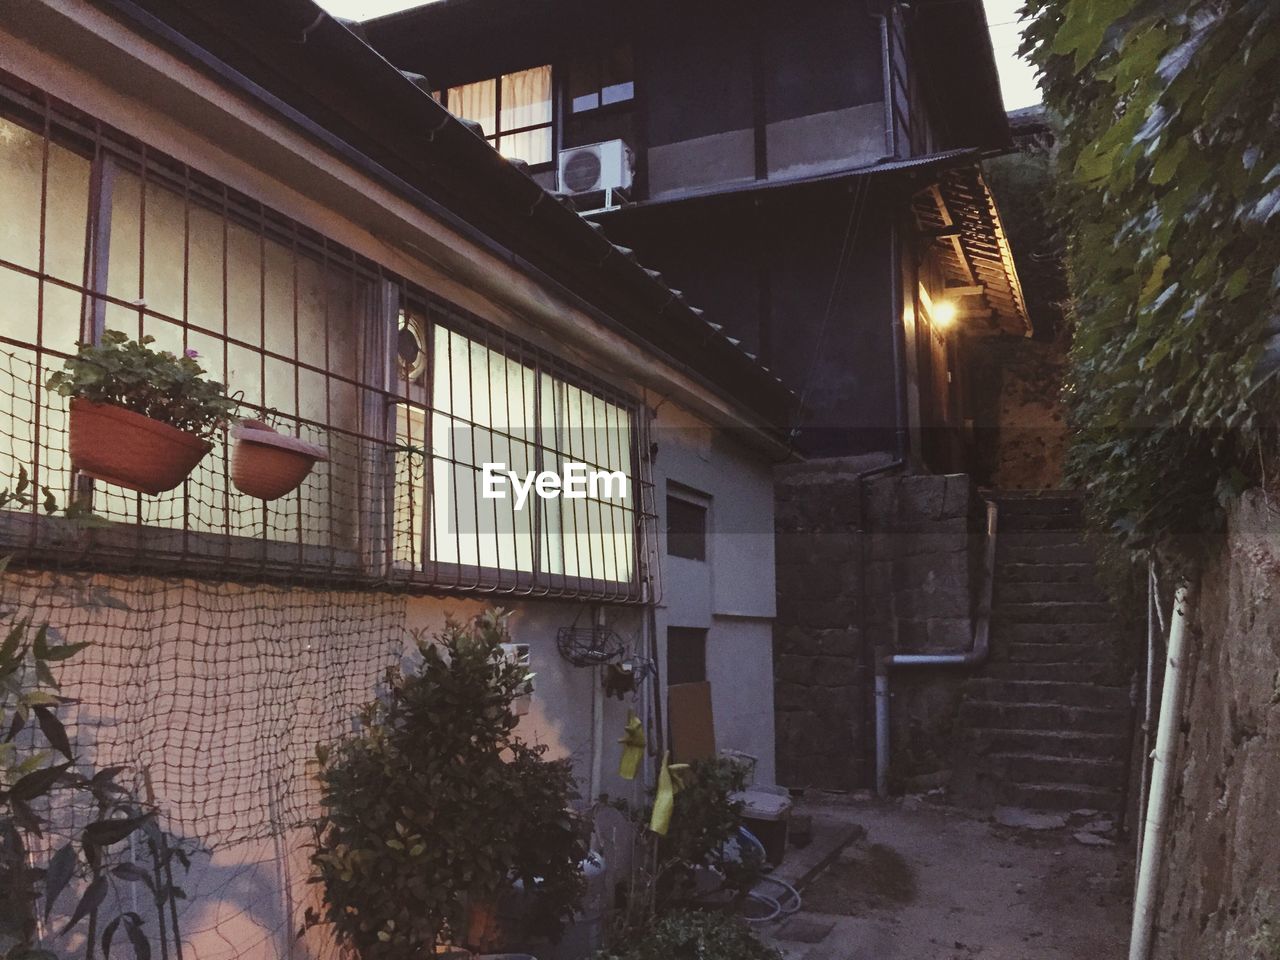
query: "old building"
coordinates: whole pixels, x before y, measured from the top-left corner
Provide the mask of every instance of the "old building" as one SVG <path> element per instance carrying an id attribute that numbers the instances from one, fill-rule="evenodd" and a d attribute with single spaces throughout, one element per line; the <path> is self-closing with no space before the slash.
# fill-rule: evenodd
<path id="1" fill-rule="evenodd" d="M 475 121 L 499 150 L 528 162 L 535 177 L 563 195 L 687 295 L 716 324 L 776 372 L 805 400 L 796 446 L 809 457 L 888 452 L 941 472 L 966 469 L 964 352 L 972 341 L 991 334 L 1023 335 L 1030 329 L 1000 221 L 977 161 L 982 152 L 1005 148 L 1009 141 L 986 26 L 978 3 L 858 4 L 816 0 L 782 6 L 768 3 L 623 4 L 579 2 L 510 5 L 496 0 L 446 0 L 368 22 L 369 41 L 399 67 L 420 72 L 446 107 Z"/>
<path id="2" fill-rule="evenodd" d="M 1029 314 L 1006 230 L 983 168 L 983 159 L 1012 149 L 985 18 L 978 0 L 921 0 L 915 3 L 605 3 L 569 0 L 514 4 L 493 0 L 446 0 L 367 22 L 368 40 L 398 67 L 419 73 L 442 105 L 477 124 L 477 136 L 529 164 L 531 174 L 679 289 L 705 320 L 734 339 L 796 391 L 801 411 L 788 440 L 801 462 L 777 468 L 778 615 L 774 641 L 779 778 L 789 786 L 888 787 L 953 771 L 959 799 L 1112 805 L 1127 718 L 1115 689 L 1091 690 L 1093 647 L 1035 648 L 1045 667 L 1010 661 L 1028 655 L 1021 641 L 1047 639 L 1043 620 L 1075 616 L 1092 636 L 1112 628 L 1088 586 L 1062 587 L 1060 577 L 1089 580 L 1075 501 L 1016 498 L 996 505 L 1005 516 L 1000 550 L 986 563 L 988 512 L 979 491 L 996 484 L 1036 488 L 1059 483 L 1062 422 L 1040 349 L 1020 346 L 1053 335 L 1054 318 Z M 1106 742 L 1066 743 L 1063 699 L 1099 711 L 1083 719 L 1105 728 Z M 667 611 L 668 647 L 678 647 L 711 621 L 674 606 Z M 992 588 L 994 570 L 1032 582 Z"/>
<path id="3" fill-rule="evenodd" d="M 494 604 L 511 610 L 515 640 L 527 645 L 536 688 L 521 732 L 574 761 L 584 792 L 640 799 L 643 784 L 618 779 L 619 738 L 630 707 L 643 718 L 651 750 L 664 745 L 658 709 L 668 667 L 656 639 L 672 619 L 691 632 L 670 670 L 681 679 L 712 679 L 718 745 L 758 756 L 760 776 L 772 778 L 773 464 L 785 458 L 794 394 L 672 289 L 447 111 L 429 92 L 308 0 L 218 3 L 38 0 L 0 9 L 0 466 L 12 487 L 21 470 L 64 505 L 74 493 L 104 522 L 87 528 L 10 503 L 0 516 L 6 614 L 17 608 L 90 649 L 63 671 L 64 690 L 78 699 L 73 733 L 95 766 L 119 764 L 164 813 L 167 829 L 210 848 L 186 880 L 180 934 L 199 957 L 289 957 L 307 903 L 307 820 L 315 815 L 314 748 L 347 730 L 411 638 Z M 79 342 L 98 342 L 107 330 L 148 337 L 175 353 L 190 351 L 241 399 L 241 416 L 262 418 L 328 451 L 298 491 L 266 503 L 235 488 L 227 436 L 174 491 L 150 497 L 77 473 L 69 453 L 67 401 L 43 386 Z M 526 509 L 481 497 L 484 464 L 555 471 L 573 461 L 623 477 L 625 490 L 566 501 L 532 498 Z M 634 689 L 606 699 L 602 661 L 629 666 Z M 562 655 L 576 643 L 596 646 L 587 667 Z"/>

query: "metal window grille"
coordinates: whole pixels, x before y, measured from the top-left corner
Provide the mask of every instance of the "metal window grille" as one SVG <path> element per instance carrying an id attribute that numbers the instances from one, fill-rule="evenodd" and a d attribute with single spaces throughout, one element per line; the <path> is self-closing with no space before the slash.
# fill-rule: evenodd
<path id="1" fill-rule="evenodd" d="M 12 478 L 21 466 L 63 501 L 75 493 L 112 524 L 88 531 L 31 512 L 8 511 L 0 517 L 2 546 L 33 561 L 247 579 L 280 579 L 637 602 L 655 597 L 657 569 L 650 546 L 654 509 L 644 411 L 634 400 L 232 189 L 6 76 L 0 79 L 0 295 L 0 472 Z M 207 372 L 241 396 L 241 413 L 328 448 L 329 462 L 318 464 L 299 490 L 269 504 L 240 494 L 229 482 L 230 441 L 220 442 L 178 490 L 152 498 L 78 476 L 68 459 L 66 403 L 43 386 L 79 340 L 94 341 L 108 328 L 153 338 L 165 350 L 196 350 Z M 482 496 L 482 465 L 501 461 L 517 472 L 559 470 L 569 461 L 627 476 L 628 494 L 555 501 L 530 497 L 525 507 Z"/>

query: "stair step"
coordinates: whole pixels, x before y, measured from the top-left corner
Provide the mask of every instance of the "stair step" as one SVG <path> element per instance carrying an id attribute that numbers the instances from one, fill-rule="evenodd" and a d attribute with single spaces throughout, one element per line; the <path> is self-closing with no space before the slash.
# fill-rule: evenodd
<path id="1" fill-rule="evenodd" d="M 967 726 L 1003 729 L 1069 730 L 1097 733 L 1122 733 L 1128 730 L 1127 711 L 1061 704 L 1028 702 L 1020 703 L 971 699 L 963 702 L 960 711 L 962 720 Z"/>
<path id="2" fill-rule="evenodd" d="M 1085 682 L 1068 682 L 1046 679 L 1020 680 L 983 677 L 977 677 L 968 681 L 966 691 L 973 699 L 992 702 L 1055 704 L 1117 710 L 1128 710 L 1130 693 L 1127 687 L 1111 687 Z"/>
<path id="3" fill-rule="evenodd" d="M 1091 733 L 1076 731 L 1057 731 L 989 728 L 974 728 L 969 732 L 977 753 L 1023 753 L 1030 752 L 1053 757 L 1076 757 L 1092 759 L 1123 760 L 1129 748 L 1129 733 Z"/>
<path id="4" fill-rule="evenodd" d="M 1046 530 L 1068 530 L 1081 531 L 1085 523 L 1079 511 L 1043 512 L 1007 515 L 1002 507 L 998 520 L 998 528 L 1001 533 Z"/>
<path id="5" fill-rule="evenodd" d="M 1039 510 L 1055 509 L 1062 506 L 1073 506 L 1078 510 L 1083 502 L 1082 494 L 1078 490 L 1063 489 L 1059 490 L 1030 491 L 1022 490 L 988 490 L 985 497 L 996 501 L 1002 508 L 1008 507 L 1011 511 L 1028 512 L 1035 512 Z"/>
<path id="6" fill-rule="evenodd" d="M 1025 603 L 995 603 L 992 614 L 993 621 L 1011 623 L 1084 624 L 1108 624 L 1115 620 L 1116 609 L 1109 603 L 1092 601 L 1069 601 L 1065 602 Z"/>
<path id="7" fill-rule="evenodd" d="M 996 584 L 1033 583 L 1055 584 L 1064 583 L 1093 584 L 1096 580 L 1096 566 L 1091 563 L 1046 562 L 1042 563 L 998 562 L 996 568 Z"/>
<path id="8" fill-rule="evenodd" d="M 1076 783 L 1072 784 L 1058 783 L 1005 783 L 1004 790 L 1007 803 L 1032 809 L 1047 810 L 1069 810 L 1085 808 L 1114 812 L 1120 808 L 1120 792 L 1118 788 Z"/>
<path id="9" fill-rule="evenodd" d="M 1082 784 L 1094 787 L 1112 788 L 1118 791 L 1125 777 L 1125 766 L 1119 759 L 1101 759 L 1049 756 L 1037 753 L 990 753 L 984 759 L 984 766 L 992 774 L 1011 784 Z"/>
<path id="10" fill-rule="evenodd" d="M 1061 642 L 1026 642 L 1002 644 L 995 649 L 993 660 L 998 663 L 1059 663 L 1075 661 L 1083 665 L 1102 665 L 1110 668 L 1114 666 L 1119 648 L 1094 642 Z"/>
<path id="11" fill-rule="evenodd" d="M 1014 621 L 1002 618 L 996 619 L 993 613 L 991 632 L 993 645 L 1000 646 L 1014 644 L 1073 644 L 1090 646 L 1098 650 L 1111 650 L 1123 644 L 1124 633 L 1116 623 L 1028 622 Z"/>
<path id="12" fill-rule="evenodd" d="M 1078 539 L 1061 542 L 1047 542 L 1044 538 L 1047 534 L 1015 533 L 997 536 L 997 564 L 1012 563 L 1037 564 L 1056 563 L 1091 563 L 1096 559 L 1093 548 Z"/>
<path id="13" fill-rule="evenodd" d="M 1046 680 L 1117 685 L 1123 685 L 1127 679 L 1120 668 L 1107 658 L 1081 654 L 1076 660 L 1038 662 L 1022 660 L 992 660 L 985 667 L 986 676 L 1007 680 Z M 1050 645 L 1038 645 L 1045 648 Z"/>
<path id="14" fill-rule="evenodd" d="M 1056 546 L 1063 547 L 1088 546 L 1084 532 L 1079 530 L 997 530 L 997 551 L 1022 547 L 1035 547 Z M 1093 553 L 1088 556 L 1093 560 Z"/>
<path id="15" fill-rule="evenodd" d="M 1071 582 L 1020 582 L 1007 580 L 998 574 L 995 580 L 994 601 L 997 606 L 1005 604 L 1073 602 L 1107 602 L 1106 594 L 1094 580 Z"/>

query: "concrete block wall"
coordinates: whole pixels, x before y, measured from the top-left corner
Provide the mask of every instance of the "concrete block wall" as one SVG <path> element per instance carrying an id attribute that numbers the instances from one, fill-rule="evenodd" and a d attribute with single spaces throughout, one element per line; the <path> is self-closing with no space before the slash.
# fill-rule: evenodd
<path id="1" fill-rule="evenodd" d="M 855 471 L 834 469 L 815 471 L 783 468 L 775 478 L 775 508 L 778 609 L 774 627 L 775 723 L 779 782 L 786 785 L 849 789 L 859 785 L 868 756 L 864 730 L 871 676 L 861 630 L 861 601 L 865 551 L 861 492 Z"/>
<path id="2" fill-rule="evenodd" d="M 863 479 L 860 472 L 875 464 L 836 458 L 780 468 L 775 476 L 778 573 L 778 615 L 775 627 L 775 692 L 779 781 L 789 785 L 845 790 L 872 785 L 874 746 L 872 723 L 874 663 L 878 651 L 961 651 L 971 644 L 973 591 L 981 545 L 978 502 L 968 475 L 935 476 L 888 473 Z M 946 756 L 960 700 L 959 680 L 930 672 L 927 678 L 896 676 L 892 708 L 898 779 L 929 772 L 935 758 Z"/>

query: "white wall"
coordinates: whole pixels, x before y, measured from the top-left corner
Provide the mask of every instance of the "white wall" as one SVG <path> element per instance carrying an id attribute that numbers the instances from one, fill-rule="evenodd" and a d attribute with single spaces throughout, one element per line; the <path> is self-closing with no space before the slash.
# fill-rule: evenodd
<path id="1" fill-rule="evenodd" d="M 769 461 L 740 447 L 727 433 L 713 430 L 676 406 L 660 405 L 652 434 L 658 448 L 654 471 L 661 530 L 666 530 L 665 504 L 668 481 L 709 498 L 707 562 L 667 556 L 664 533 L 659 544 L 663 559 L 662 597 L 657 618 L 662 677 L 666 678 L 665 639 L 667 627 L 707 628 L 707 677 L 711 685 L 718 748 L 742 751 L 758 757 L 757 780 L 772 783 L 774 776 L 772 621 L 775 611 L 775 584 L 772 475 Z"/>

